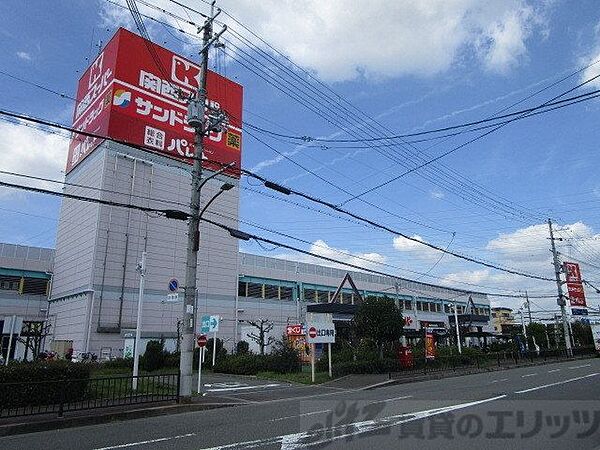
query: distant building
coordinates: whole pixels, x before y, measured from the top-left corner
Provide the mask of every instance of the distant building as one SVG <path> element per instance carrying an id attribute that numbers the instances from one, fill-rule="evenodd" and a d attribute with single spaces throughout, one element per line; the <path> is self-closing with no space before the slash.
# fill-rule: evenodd
<path id="1" fill-rule="evenodd" d="M 2 333 L 1 344 L 3 357 L 7 356 L 10 342 L 10 359 L 31 359 L 44 348 L 44 341 L 47 333 L 50 329 L 48 318 L 48 297 L 51 285 L 54 256 L 54 249 L 0 243 L 0 329 Z"/>
<path id="2" fill-rule="evenodd" d="M 495 332 L 502 334 L 509 334 L 516 324 L 512 309 L 505 307 L 493 307 L 492 310 L 492 324 Z"/>

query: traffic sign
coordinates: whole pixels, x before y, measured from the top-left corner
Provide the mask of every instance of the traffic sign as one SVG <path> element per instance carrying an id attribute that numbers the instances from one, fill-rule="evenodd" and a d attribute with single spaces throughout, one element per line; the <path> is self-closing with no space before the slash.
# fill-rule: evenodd
<path id="1" fill-rule="evenodd" d="M 198 347 L 205 347 L 207 343 L 207 339 L 206 335 L 202 334 L 197 337 L 197 343 Z"/>
<path id="2" fill-rule="evenodd" d="M 211 315 L 205 315 L 201 317 L 201 333 L 213 333 L 218 331 L 219 327 L 220 317 Z"/>
<path id="3" fill-rule="evenodd" d="M 307 327 L 308 331 L 307 336 L 307 343 L 335 343 L 335 327 L 333 323 L 323 322 L 325 323 L 320 323 L 308 324 Z"/>
<path id="4" fill-rule="evenodd" d="M 168 288 L 170 292 L 175 292 L 177 291 L 179 287 L 179 283 L 177 279 L 176 278 L 172 278 L 169 282 L 168 284 Z"/>

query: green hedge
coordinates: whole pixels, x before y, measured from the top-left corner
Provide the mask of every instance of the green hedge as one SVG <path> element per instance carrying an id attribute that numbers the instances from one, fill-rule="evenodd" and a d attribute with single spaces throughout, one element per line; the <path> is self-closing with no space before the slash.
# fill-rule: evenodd
<path id="1" fill-rule="evenodd" d="M 401 370 L 400 364 L 397 360 L 388 358 L 381 360 L 347 361 L 332 365 L 333 377 L 339 377 L 351 374 L 376 374 L 394 372 Z"/>
<path id="2" fill-rule="evenodd" d="M 91 369 L 90 365 L 58 360 L 60 361 L 47 361 L 12 363 L 7 366 L 0 367 L 0 406 L 5 407 L 17 407 L 29 405 L 39 405 L 60 403 L 60 401 L 69 402 L 80 400 L 86 397 Z"/>
<path id="3" fill-rule="evenodd" d="M 259 372 L 291 373 L 300 372 L 302 367 L 300 358 L 298 352 L 286 341 L 280 341 L 276 344 L 272 353 L 267 355 L 261 355 L 249 353 L 244 354 L 226 355 L 218 359 L 214 368 L 214 372 L 226 373 L 242 375 L 255 375 Z"/>

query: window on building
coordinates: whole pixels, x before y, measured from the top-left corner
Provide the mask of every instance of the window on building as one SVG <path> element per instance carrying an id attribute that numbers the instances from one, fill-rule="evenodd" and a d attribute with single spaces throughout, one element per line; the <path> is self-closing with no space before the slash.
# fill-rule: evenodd
<path id="1" fill-rule="evenodd" d="M 315 294 L 316 291 L 313 289 L 308 288 L 304 288 L 303 297 L 306 302 L 314 302 L 316 301 Z"/>
<path id="2" fill-rule="evenodd" d="M 329 291 L 317 291 L 317 301 L 320 303 L 327 303 L 329 300 Z"/>
<path id="3" fill-rule="evenodd" d="M 444 303 L 444 311 L 447 315 L 448 314 L 452 313 L 452 309 L 450 305 L 451 304 L 446 303 L 445 305 Z"/>
<path id="4" fill-rule="evenodd" d="M 279 286 L 273 285 L 265 284 L 264 288 L 265 292 L 265 299 L 279 299 Z"/>
<path id="5" fill-rule="evenodd" d="M 258 283 L 251 282 L 247 282 L 247 297 L 256 298 L 263 298 L 263 285 Z"/>
<path id="6" fill-rule="evenodd" d="M 340 299 L 342 304 L 351 304 L 352 302 L 352 293 L 348 292 L 341 292 L 341 297 Z"/>
<path id="7" fill-rule="evenodd" d="M 282 286 L 281 288 L 280 286 L 280 296 L 281 300 L 293 300 L 293 288 L 291 287 Z"/>
<path id="8" fill-rule="evenodd" d="M 411 300 L 404 300 L 404 309 L 407 310 L 411 310 L 412 308 L 412 304 Z"/>
<path id="9" fill-rule="evenodd" d="M 247 295 L 247 283 L 242 281 L 239 281 L 238 284 L 238 295 L 241 296 L 246 297 Z"/>
<path id="10" fill-rule="evenodd" d="M 1 276 L 0 279 L 0 289 L 3 290 L 13 291 L 17 292 L 19 291 L 20 279 L 19 277 Z"/>
<path id="11" fill-rule="evenodd" d="M 419 301 L 416 302 L 417 308 L 417 310 L 420 311 L 424 311 L 424 306 L 423 302 Z"/>

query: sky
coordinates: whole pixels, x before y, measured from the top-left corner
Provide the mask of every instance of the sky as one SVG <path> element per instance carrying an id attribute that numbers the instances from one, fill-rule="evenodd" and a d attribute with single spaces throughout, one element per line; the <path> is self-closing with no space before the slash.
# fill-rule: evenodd
<path id="1" fill-rule="evenodd" d="M 326 200 L 410 236 L 413 241 L 365 225 L 295 197 L 284 197 L 242 178 L 240 228 L 329 257 L 411 279 L 493 293 L 532 294 L 532 310 L 555 310 L 554 283 L 491 269 L 424 246 L 421 241 L 500 266 L 553 279 L 547 218 L 554 220 L 562 259 L 580 262 L 584 278 L 600 287 L 600 188 L 598 148 L 600 105 L 597 98 L 513 122 L 469 143 L 492 128 L 424 141 L 438 134 L 374 141 L 368 139 L 415 133 L 458 125 L 541 105 L 564 93 L 560 99 L 600 89 L 600 77 L 570 92 L 575 86 L 600 74 L 600 18 L 600 9 L 596 0 L 498 0 L 490 3 L 473 0 L 276 1 L 220 0 L 221 19 L 230 29 L 223 35 L 225 47 L 211 52 L 210 67 L 244 86 L 244 121 L 265 130 L 292 137 L 312 137 L 313 141 L 278 137 L 253 128 L 244 130 L 242 166 L 285 185 Z M 137 31 L 123 0 L 57 0 L 53 2 L 6 0 L 0 3 L 0 107 L 70 125 L 77 81 L 98 52 L 120 26 Z M 0 124 L 0 170 L 63 180 L 68 142 L 60 136 L 2 120 Z M 0 188 L 0 242 L 54 247 L 60 199 Z M 140 12 L 157 20 L 144 19 L 152 40 L 194 60 L 200 47 L 192 23 L 202 23 L 201 16 L 168 0 L 138 1 Z M 251 241 L 240 245 L 243 251 L 315 262 L 312 258 Z M 0 180 L 58 189 L 60 185 L 1 175 Z M 520 308 L 523 299 L 491 297 L 493 304 Z M 203 14 L 210 10 L 205 1 L 183 2 Z M 587 286 L 588 305 L 600 305 L 600 296 Z M 17 80 L 14 76 L 66 95 L 57 95 Z M 146 5 L 164 8 L 164 14 Z M 333 139 L 359 142 L 325 142 Z M 297 241 L 271 231 L 302 239 Z"/>

